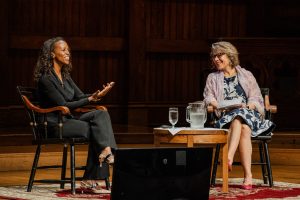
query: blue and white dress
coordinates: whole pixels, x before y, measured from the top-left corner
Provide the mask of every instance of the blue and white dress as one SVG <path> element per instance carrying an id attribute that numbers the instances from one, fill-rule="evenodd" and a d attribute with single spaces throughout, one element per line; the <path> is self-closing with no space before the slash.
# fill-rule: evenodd
<path id="1" fill-rule="evenodd" d="M 222 114 L 221 118 L 216 122 L 215 127 L 217 128 L 221 128 L 228 127 L 228 126 L 232 120 L 233 121 L 237 116 L 241 117 L 244 121 L 250 128 L 252 130 L 251 137 L 255 137 L 261 134 L 267 133 L 271 133 L 271 131 L 275 128 L 275 124 L 269 120 L 265 120 L 261 114 L 258 111 L 250 109 L 244 108 L 238 108 L 233 110 L 232 110 Z M 226 78 L 224 76 L 224 100 L 231 100 L 239 98 L 242 98 L 242 103 L 248 104 L 247 103 L 247 98 L 245 93 L 243 89 L 240 84 L 239 84 L 237 75 L 232 77 Z"/>

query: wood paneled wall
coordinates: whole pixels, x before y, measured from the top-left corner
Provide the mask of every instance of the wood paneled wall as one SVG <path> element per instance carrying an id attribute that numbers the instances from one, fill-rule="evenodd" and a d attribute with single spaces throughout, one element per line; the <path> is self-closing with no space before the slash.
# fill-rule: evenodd
<path id="1" fill-rule="evenodd" d="M 92 92 L 100 87 L 103 83 L 114 80 L 117 85 L 103 101 L 109 108 L 113 123 L 148 126 L 155 126 L 168 123 L 167 108 L 173 104 L 180 108 L 180 125 L 187 125 L 185 121 L 185 107 L 188 102 L 202 99 L 202 93 L 206 78 L 210 70 L 209 49 L 211 43 L 218 40 L 225 39 L 236 45 L 240 52 L 241 65 L 254 73 L 261 87 L 271 87 L 271 103 L 277 104 L 279 112 L 274 118 L 278 129 L 300 129 L 300 125 L 293 113 L 298 113 L 300 108 L 292 102 L 300 102 L 299 67 L 297 62 L 300 52 L 299 46 L 300 30 L 298 26 L 300 17 L 295 10 L 300 8 L 300 4 L 291 0 L 287 0 L 282 7 L 278 7 L 281 1 L 259 0 L 246 1 L 226 0 L 72 0 L 6 0 L 0 2 L 1 42 L 1 85 L 0 112 L 1 127 L 25 126 L 19 100 L 15 91 L 16 85 L 33 85 L 32 73 L 42 42 L 51 37 L 64 36 L 72 48 L 73 64 L 72 77 L 83 91 Z M 4 113 L 11 113 L 12 117 L 7 118 Z"/>

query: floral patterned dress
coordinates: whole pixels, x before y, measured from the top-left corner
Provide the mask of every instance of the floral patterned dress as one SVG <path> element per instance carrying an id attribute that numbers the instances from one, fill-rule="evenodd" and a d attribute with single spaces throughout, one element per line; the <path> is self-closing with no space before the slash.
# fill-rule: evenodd
<path id="1" fill-rule="evenodd" d="M 238 108 L 233 110 L 223 113 L 220 119 L 216 122 L 215 127 L 217 128 L 221 128 L 228 127 L 228 126 L 232 120 L 239 116 L 243 119 L 245 123 L 249 126 L 252 131 L 251 136 L 255 137 L 261 134 L 270 133 L 275 128 L 275 124 L 269 120 L 265 120 L 261 114 L 258 111 L 250 109 L 244 108 Z M 239 98 L 242 98 L 242 103 L 247 103 L 247 98 L 245 93 L 238 81 L 238 77 L 237 75 L 232 77 L 226 78 L 224 76 L 224 100 L 231 100 Z"/>

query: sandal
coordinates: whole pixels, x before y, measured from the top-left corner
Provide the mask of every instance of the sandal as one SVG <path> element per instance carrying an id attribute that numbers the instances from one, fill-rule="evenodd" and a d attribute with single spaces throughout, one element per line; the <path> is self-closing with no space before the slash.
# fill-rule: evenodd
<path id="1" fill-rule="evenodd" d="M 111 153 L 108 154 L 102 153 L 99 155 L 99 159 L 100 167 L 102 167 L 102 163 L 105 162 L 110 165 L 112 165 L 114 162 L 114 155 Z"/>
<path id="2" fill-rule="evenodd" d="M 241 189 L 247 190 L 251 190 L 253 188 L 252 185 L 252 178 L 244 178 L 243 184 L 241 185 Z"/>
<path id="3" fill-rule="evenodd" d="M 107 164 L 108 163 L 110 165 L 114 164 L 114 155 L 110 153 L 111 154 L 108 154 L 105 160 Z"/>
<path id="4" fill-rule="evenodd" d="M 100 187 L 101 186 L 97 184 L 99 183 L 94 183 L 86 181 L 81 181 L 80 183 L 81 187 L 80 185 L 81 192 L 83 195 L 84 191 L 88 193 L 101 194 L 99 193 L 104 194 L 109 194 L 111 193 L 110 190 L 107 190 Z"/>
<path id="5" fill-rule="evenodd" d="M 247 190 L 251 190 L 253 188 L 252 185 L 252 184 L 247 185 L 243 184 L 241 185 L 241 189 Z"/>

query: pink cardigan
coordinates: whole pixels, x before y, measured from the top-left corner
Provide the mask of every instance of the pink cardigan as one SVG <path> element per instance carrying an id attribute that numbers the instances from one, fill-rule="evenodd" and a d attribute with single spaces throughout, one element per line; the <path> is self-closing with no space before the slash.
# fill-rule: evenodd
<path id="1" fill-rule="evenodd" d="M 244 90 L 246 94 L 248 103 L 251 102 L 256 106 L 256 110 L 263 115 L 264 115 L 264 103 L 259 86 L 258 85 L 255 78 L 251 72 L 243 68 L 238 65 L 236 68 L 239 82 Z M 208 105 L 214 100 L 218 102 L 219 102 L 224 99 L 224 74 L 222 71 L 218 71 L 209 74 L 206 81 L 206 85 L 203 94 L 205 103 Z M 218 113 L 215 114 L 219 115 Z"/>

